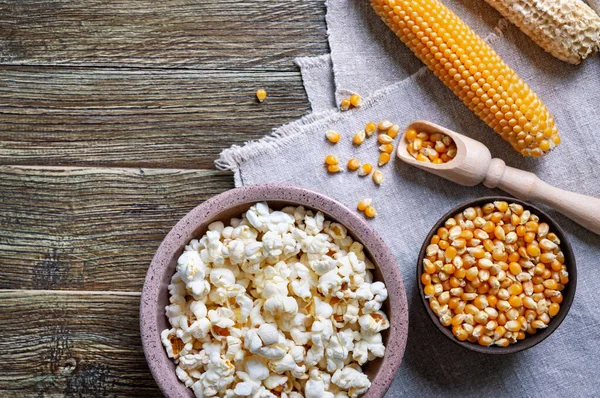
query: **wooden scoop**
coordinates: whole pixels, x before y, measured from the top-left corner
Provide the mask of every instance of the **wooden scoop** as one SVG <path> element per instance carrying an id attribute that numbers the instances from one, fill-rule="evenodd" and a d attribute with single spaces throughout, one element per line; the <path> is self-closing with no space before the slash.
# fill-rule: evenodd
<path id="1" fill-rule="evenodd" d="M 600 235 L 600 199 L 571 192 L 554 187 L 539 179 L 535 174 L 507 166 L 503 160 L 496 158 L 492 159 L 489 149 L 481 143 L 475 140 L 427 121 L 415 121 L 406 128 L 431 133 L 439 132 L 450 136 L 454 141 L 457 147 L 457 153 L 454 159 L 444 164 L 436 164 L 418 161 L 408 153 L 406 139 L 403 135 L 398 145 L 397 154 L 402 161 L 459 184 L 467 186 L 473 186 L 480 183 L 489 188 L 499 188 L 522 200 L 530 200 L 539 202 L 554 208 L 589 230 Z"/>

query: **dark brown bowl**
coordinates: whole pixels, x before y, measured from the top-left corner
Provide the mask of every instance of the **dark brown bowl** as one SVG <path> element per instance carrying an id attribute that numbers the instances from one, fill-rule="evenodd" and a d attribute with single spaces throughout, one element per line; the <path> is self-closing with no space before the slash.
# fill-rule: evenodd
<path id="1" fill-rule="evenodd" d="M 382 307 L 389 317 L 390 327 L 381 334 L 386 347 L 385 356 L 364 364 L 363 369 L 373 383 L 362 398 L 382 398 L 390 386 L 401 363 L 407 339 L 408 327 L 408 305 L 401 274 L 395 259 L 383 240 L 368 224 L 363 218 L 337 201 L 317 192 L 301 187 L 284 184 L 264 184 L 247 186 L 227 191 L 210 199 L 193 209 L 177 223 L 164 239 L 151 262 L 142 291 L 140 309 L 140 324 L 142 344 L 151 373 L 162 392 L 167 398 L 184 397 L 194 398 L 193 392 L 179 381 L 175 373 L 175 364 L 167 355 L 160 339 L 160 332 L 169 326 L 164 307 L 169 303 L 168 286 L 176 268 L 177 259 L 188 242 L 203 235 L 211 222 L 219 220 L 228 223 L 232 217 L 237 217 L 255 203 L 265 201 L 273 208 L 280 208 L 290 205 L 301 205 L 307 208 L 321 211 L 330 219 L 343 224 L 354 239 L 364 245 L 365 250 L 375 266 L 373 273 L 374 279 L 384 281 L 390 294 Z"/>
<path id="2" fill-rule="evenodd" d="M 469 201 L 456 206 L 441 217 L 436 223 L 427 236 L 420 250 L 417 267 L 417 280 L 421 300 L 431 320 L 441 332 L 453 342 L 467 349 L 486 354 L 511 354 L 531 348 L 544 340 L 557 329 L 567 315 L 575 296 L 577 277 L 576 263 L 572 248 L 565 233 L 554 219 L 537 207 L 528 203 L 515 198 L 491 196 Z M 539 216 L 541 222 L 545 222 L 550 226 L 550 230 L 558 236 L 561 242 L 560 246 L 564 254 L 569 276 L 569 281 L 562 292 L 563 298 L 560 311 L 550 322 L 547 328 L 542 329 L 532 336 L 528 334 L 526 338 L 506 347 L 491 346 L 487 347 L 466 341 L 459 341 L 452 333 L 451 329 L 442 325 L 437 317 L 429 307 L 429 303 L 424 294 L 421 279 L 426 249 L 431 239 L 438 229 L 443 226 L 446 220 L 469 207 L 481 206 L 494 201 L 504 201 L 521 204 L 526 209 Z"/>

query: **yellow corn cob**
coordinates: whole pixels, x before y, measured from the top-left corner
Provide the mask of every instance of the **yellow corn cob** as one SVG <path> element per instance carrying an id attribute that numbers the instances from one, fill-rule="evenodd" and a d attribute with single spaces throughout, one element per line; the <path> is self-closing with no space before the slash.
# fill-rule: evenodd
<path id="1" fill-rule="evenodd" d="M 485 0 L 492 6 L 498 10 L 501 14 L 518 27 L 547 52 L 564 61 L 574 64 L 578 64 L 584 59 L 594 54 L 600 48 L 600 17 L 590 7 L 580 0 Z"/>
<path id="2" fill-rule="evenodd" d="M 372 7 L 383 20 L 396 34 L 435 74 L 450 89 L 479 117 L 491 127 L 524 156 L 542 156 L 561 142 L 552 116 L 534 92 L 500 57 L 493 49 L 450 10 L 438 0 L 371 0 Z"/>

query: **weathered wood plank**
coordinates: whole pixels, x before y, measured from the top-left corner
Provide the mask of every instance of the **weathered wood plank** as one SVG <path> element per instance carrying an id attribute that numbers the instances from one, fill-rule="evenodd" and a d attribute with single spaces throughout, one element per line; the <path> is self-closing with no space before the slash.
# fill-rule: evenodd
<path id="1" fill-rule="evenodd" d="M 214 160 L 222 149 L 231 145 L 260 137 L 282 124 L 298 118 L 310 110 L 299 72 L 249 72 L 84 68 L 0 67 L 0 164 L 73 165 L 103 165 L 133 167 L 211 168 Z M 265 87 L 269 95 L 267 101 L 259 105 L 255 98 L 255 89 Z"/>
<path id="2" fill-rule="evenodd" d="M 320 0 L 289 1 L 285 0 L 200 0 L 196 1 L 182 0 L 149 1 L 145 0 L 124 0 L 107 2 L 103 0 L 0 0 L 0 64 L 39 64 L 134 66 L 154 66 L 187 67 L 210 69 L 219 68 L 266 68 L 282 70 L 294 70 L 289 57 L 319 55 L 327 51 L 324 1 Z"/>
<path id="3" fill-rule="evenodd" d="M 147 367 L 141 345 L 139 330 L 139 295 L 128 295 L 50 294 L 27 292 L 0 292 L 0 349 L 2 356 L 0 363 L 0 396 L 8 398 L 27 397 L 100 397 L 133 396 L 142 397 L 161 396 Z"/>
<path id="4" fill-rule="evenodd" d="M 147 268 L 155 251 L 165 235 L 185 213 L 206 199 L 233 186 L 231 173 L 206 170 L 87 168 L 49 168 L 0 166 L 0 289 L 40 289 L 140 291 Z"/>

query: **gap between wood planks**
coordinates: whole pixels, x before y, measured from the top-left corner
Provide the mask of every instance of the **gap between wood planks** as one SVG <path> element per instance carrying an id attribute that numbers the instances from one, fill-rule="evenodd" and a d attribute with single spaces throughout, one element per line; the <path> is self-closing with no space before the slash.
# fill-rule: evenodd
<path id="1" fill-rule="evenodd" d="M 226 72 L 233 73 L 262 73 L 269 74 L 274 73 L 281 74 L 290 73 L 294 74 L 299 73 L 299 69 L 293 61 L 293 56 L 290 60 L 290 65 L 289 69 L 274 68 L 257 66 L 255 67 L 216 67 L 212 66 L 203 68 L 196 65 L 184 66 L 186 65 L 165 65 L 161 66 L 135 65 L 136 64 L 126 65 L 96 64 L 73 64 L 67 63 L 61 64 L 39 63 L 8 63 L 0 62 L 0 68 L 42 69 L 46 68 L 57 69 L 78 69 L 89 70 L 87 69 L 120 70 L 125 71 L 129 70 L 134 71 L 156 72 L 167 71 L 210 73 Z"/>
<path id="2" fill-rule="evenodd" d="M 22 295 L 26 294 L 31 295 L 88 295 L 121 296 L 130 296 L 137 297 L 141 296 L 141 292 L 113 291 L 99 291 L 57 290 L 50 290 L 16 289 L 0 289 L 0 295 L 12 293 Z"/>

